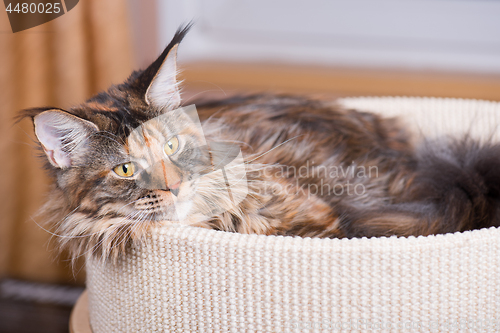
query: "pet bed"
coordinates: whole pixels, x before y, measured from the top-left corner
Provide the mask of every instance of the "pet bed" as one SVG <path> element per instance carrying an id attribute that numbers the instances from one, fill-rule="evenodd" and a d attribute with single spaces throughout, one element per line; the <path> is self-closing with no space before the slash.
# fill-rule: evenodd
<path id="1" fill-rule="evenodd" d="M 145 243 L 133 250 L 131 255 L 118 265 L 102 264 L 94 260 L 87 260 L 87 284 L 90 322 L 94 333 L 107 332 L 268 332 L 397 331 L 408 330 L 427 332 L 470 330 L 500 331 L 500 228 L 493 228 L 443 235 L 401 238 L 323 239 L 246 235 L 176 225 L 155 229 Z M 347 107 L 376 112 L 389 116 L 401 116 L 414 133 L 417 141 L 422 137 L 469 132 L 471 136 L 486 140 L 498 140 L 496 126 L 499 122 L 500 103 L 470 100 L 426 98 L 347 98 L 340 101 Z"/>

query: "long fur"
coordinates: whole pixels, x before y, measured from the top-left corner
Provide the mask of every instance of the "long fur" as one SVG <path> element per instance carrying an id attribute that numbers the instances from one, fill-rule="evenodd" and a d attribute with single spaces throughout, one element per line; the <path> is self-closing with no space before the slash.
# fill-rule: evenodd
<path id="1" fill-rule="evenodd" d="M 333 104 L 296 96 L 276 95 L 255 95 L 234 97 L 219 101 L 200 101 L 196 104 L 207 142 L 226 142 L 240 145 L 244 158 L 242 165 L 247 171 L 241 181 L 229 186 L 233 194 L 245 198 L 235 203 L 226 195 L 227 183 L 220 171 L 207 169 L 191 184 L 193 193 L 189 213 L 180 223 L 231 232 L 330 238 L 425 235 L 461 231 L 500 225 L 499 209 L 500 179 L 500 144 L 480 144 L 468 138 L 449 139 L 445 138 L 414 147 L 404 128 L 394 119 L 385 119 L 373 114 L 345 109 Z M 127 160 L 127 138 L 134 129 L 160 115 L 168 115 L 169 106 L 147 105 L 145 95 L 170 50 L 181 41 L 189 27 L 180 30 L 159 58 L 146 70 L 133 73 L 127 81 L 95 96 L 80 105 L 61 111 L 93 123 L 98 128 L 74 154 L 78 159 L 78 165 L 65 169 L 58 169 L 45 158 L 46 166 L 53 181 L 53 186 L 43 212 L 58 238 L 62 249 L 69 249 L 73 256 L 93 255 L 104 260 L 116 260 L 147 236 L 152 227 L 171 223 L 154 212 L 171 211 L 172 190 L 139 188 L 134 181 L 113 177 L 112 169 Z M 53 107 L 26 110 L 22 115 L 33 118 Z"/>

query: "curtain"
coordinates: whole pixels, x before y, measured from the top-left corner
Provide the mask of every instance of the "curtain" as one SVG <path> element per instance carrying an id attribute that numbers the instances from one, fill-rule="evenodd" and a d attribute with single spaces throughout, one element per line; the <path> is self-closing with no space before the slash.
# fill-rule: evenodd
<path id="1" fill-rule="evenodd" d="M 81 283 L 84 277 L 80 268 L 72 269 L 68 261 L 57 257 L 55 249 L 56 244 L 49 233 L 42 228 L 35 215 L 38 208 L 43 204 L 47 189 L 48 181 L 34 147 L 34 136 L 31 121 L 26 119 L 15 125 L 14 118 L 21 109 L 39 106 L 53 106 L 65 108 L 83 101 L 113 83 L 120 83 L 130 74 L 132 67 L 131 45 L 126 2 L 122 0 L 83 0 L 73 9 L 57 19 L 34 28 L 13 34 L 10 28 L 6 12 L 2 8 L 0 15 L 0 151 L 2 170 L 0 175 L 0 276 L 45 282 Z"/>

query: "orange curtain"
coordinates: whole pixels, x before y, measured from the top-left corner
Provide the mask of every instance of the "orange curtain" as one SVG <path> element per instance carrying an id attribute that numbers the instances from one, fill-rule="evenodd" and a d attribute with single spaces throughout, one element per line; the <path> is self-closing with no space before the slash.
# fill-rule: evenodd
<path id="1" fill-rule="evenodd" d="M 83 276 L 80 272 L 75 279 L 68 262 L 57 258 L 54 250 L 55 242 L 49 242 L 50 234 L 37 225 L 36 211 L 43 204 L 48 182 L 34 148 L 32 124 L 28 119 L 14 125 L 14 118 L 20 109 L 38 106 L 54 106 L 65 108 L 81 102 L 97 92 L 106 88 L 113 83 L 120 83 L 132 72 L 131 47 L 126 0 L 82 0 L 75 8 L 55 20 L 34 28 L 13 34 L 10 28 L 6 12 L 0 10 L 0 151 L 2 170 L 0 176 L 0 276 L 47 282 L 83 282 Z"/>

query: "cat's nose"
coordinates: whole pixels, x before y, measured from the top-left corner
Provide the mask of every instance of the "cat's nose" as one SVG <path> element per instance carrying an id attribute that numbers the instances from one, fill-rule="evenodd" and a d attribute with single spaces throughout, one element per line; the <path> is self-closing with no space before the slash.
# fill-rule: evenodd
<path id="1" fill-rule="evenodd" d="M 177 197 L 180 189 L 180 182 L 177 183 L 173 185 L 169 185 L 171 186 L 167 189 L 159 189 L 162 191 L 169 191 L 174 195 Z"/>

